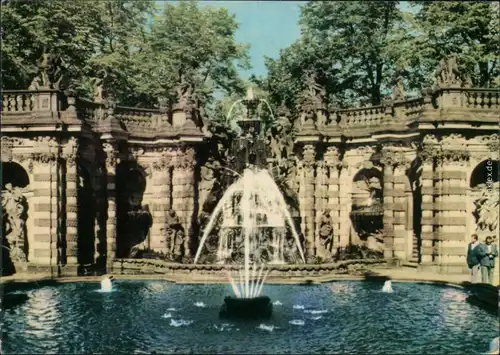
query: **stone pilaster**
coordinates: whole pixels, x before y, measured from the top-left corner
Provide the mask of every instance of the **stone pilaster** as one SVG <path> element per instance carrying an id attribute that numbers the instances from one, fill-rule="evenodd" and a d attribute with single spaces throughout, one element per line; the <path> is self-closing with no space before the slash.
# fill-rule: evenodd
<path id="1" fill-rule="evenodd" d="M 74 265 L 78 264 L 77 256 L 78 250 L 77 246 L 78 232 L 78 203 L 77 199 L 78 185 L 78 181 L 76 161 L 77 149 L 77 143 L 75 138 L 71 138 L 63 148 L 63 157 L 65 160 L 65 174 L 61 175 L 66 179 L 62 187 L 64 198 L 63 205 L 65 209 L 65 215 L 66 225 L 64 226 L 65 240 L 66 264 Z"/>
<path id="2" fill-rule="evenodd" d="M 383 170 L 383 201 L 384 213 L 383 217 L 384 233 L 384 258 L 390 258 L 394 257 L 394 213 L 393 211 L 394 199 L 393 195 L 394 191 L 394 182 L 393 184 L 394 170 L 392 164 L 385 163 Z"/>
<path id="3" fill-rule="evenodd" d="M 393 218 L 394 240 L 394 256 L 401 260 L 408 260 L 408 256 L 412 252 L 407 250 L 408 235 L 406 230 L 407 224 L 407 212 L 408 208 L 406 188 L 407 178 L 405 173 L 407 166 L 402 164 L 395 166 L 394 170 L 393 191 Z"/>
<path id="4" fill-rule="evenodd" d="M 189 257 L 191 253 L 191 227 L 194 205 L 194 165 L 195 161 L 194 156 L 194 151 L 191 147 L 184 151 L 179 151 L 175 159 L 172 181 L 172 208 L 176 213 L 180 220 L 184 230 L 184 255 Z"/>
<path id="5" fill-rule="evenodd" d="M 166 231 L 167 227 L 167 214 L 171 207 L 171 157 L 166 156 L 158 159 L 152 166 L 152 189 L 154 192 L 154 196 L 152 206 L 153 223 L 150 231 L 151 237 L 150 246 L 153 250 L 167 254 L 170 241 L 167 241 L 167 235 Z"/>
<path id="6" fill-rule="evenodd" d="M 467 242 L 466 228 L 467 208 L 466 204 L 467 184 L 467 175 L 465 167 L 468 157 L 467 151 L 455 151 L 443 150 L 437 162 L 437 176 L 434 206 L 435 212 L 435 238 L 438 242 L 438 256 L 436 261 L 441 267 L 442 271 L 451 272 L 456 271 L 458 272 L 465 267 L 466 263 L 465 258 Z"/>
<path id="7" fill-rule="evenodd" d="M 384 230 L 384 256 L 387 258 L 395 257 L 402 260 L 407 260 L 406 244 L 407 238 L 406 226 L 407 218 L 406 212 L 407 207 L 405 187 L 407 178 L 405 174 L 409 164 L 404 151 L 389 147 L 385 147 L 382 151 L 382 157 L 381 161 L 384 166 L 383 172 L 384 186 L 383 192 L 384 204 L 384 214 L 383 218 Z"/>
<path id="8" fill-rule="evenodd" d="M 316 221 L 315 229 L 315 241 L 316 255 L 318 254 L 319 238 L 320 231 L 319 230 L 320 226 L 319 221 L 323 213 L 328 207 L 327 185 L 328 181 L 328 168 L 324 161 L 318 161 L 316 165 L 315 190 L 315 223 Z"/>
<path id="9" fill-rule="evenodd" d="M 421 208 L 421 238 L 420 261 L 423 264 L 428 264 L 432 263 L 434 259 L 433 254 L 434 232 L 433 233 L 434 225 L 434 183 L 433 178 L 434 176 L 433 161 L 431 157 L 423 157 L 421 165 L 422 170 L 421 177 L 422 191 Z"/>
<path id="10" fill-rule="evenodd" d="M 328 170 L 327 193 L 327 205 L 331 212 L 330 214 L 332 218 L 333 225 L 334 245 L 334 249 L 338 247 L 340 242 L 341 220 L 341 215 L 340 215 L 342 206 L 340 200 L 340 173 L 341 165 L 340 165 L 338 148 L 334 147 L 328 147 L 324 157 L 325 165 Z"/>
<path id="11" fill-rule="evenodd" d="M 32 251 L 30 258 L 30 262 L 36 265 L 45 266 L 56 266 L 58 262 L 57 258 L 58 252 L 58 247 L 57 243 L 58 239 L 58 217 L 57 213 L 58 209 L 58 201 L 57 197 L 58 193 L 57 178 L 57 161 L 54 154 L 46 153 L 40 153 L 35 155 L 35 162 L 33 168 L 34 183 L 33 184 L 34 194 L 33 198 L 35 207 L 32 213 L 34 221 L 33 245 L 29 247 Z"/>
<path id="12" fill-rule="evenodd" d="M 107 209 L 106 232 L 106 268 L 108 272 L 112 270 L 113 261 L 116 256 L 117 220 L 116 187 L 116 168 L 119 161 L 119 154 L 117 145 L 113 143 L 103 143 L 103 149 L 106 154 L 106 169 L 107 173 L 106 177 L 107 187 L 107 203 L 108 207 Z"/>
<path id="13" fill-rule="evenodd" d="M 306 257 L 310 258 L 315 255 L 315 196 L 315 149 L 314 145 L 307 144 L 303 148 L 301 165 L 299 194 L 302 223 L 301 228 L 305 238 Z"/>

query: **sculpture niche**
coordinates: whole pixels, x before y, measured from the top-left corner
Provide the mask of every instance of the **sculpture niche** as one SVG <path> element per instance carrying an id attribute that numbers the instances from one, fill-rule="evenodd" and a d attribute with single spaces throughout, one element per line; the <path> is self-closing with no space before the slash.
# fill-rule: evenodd
<path id="1" fill-rule="evenodd" d="M 26 225 L 28 206 L 27 200 L 23 193 L 22 188 L 14 187 L 9 182 L 2 192 L 2 200 L 3 222 L 2 226 L 3 244 L 3 248 L 9 251 L 8 255 L 11 262 L 15 264 L 27 262 L 27 250 Z"/>

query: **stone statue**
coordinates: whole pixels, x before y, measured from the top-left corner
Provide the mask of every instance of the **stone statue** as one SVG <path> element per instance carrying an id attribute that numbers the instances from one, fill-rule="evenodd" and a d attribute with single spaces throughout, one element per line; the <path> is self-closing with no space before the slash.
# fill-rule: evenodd
<path id="1" fill-rule="evenodd" d="M 404 84 L 404 78 L 403 76 L 404 70 L 399 63 L 396 67 L 394 84 L 392 88 L 392 92 L 391 99 L 395 101 L 403 100 L 405 99 Z"/>
<path id="2" fill-rule="evenodd" d="M 274 158 L 279 159 L 286 159 L 292 156 L 293 146 L 294 144 L 292 136 L 292 125 L 287 116 L 280 116 L 271 126 L 271 128 L 268 132 L 268 138 L 271 150 L 271 154 Z"/>
<path id="3" fill-rule="evenodd" d="M 286 242 L 284 248 L 284 260 L 291 264 L 297 264 L 299 260 L 299 254 L 298 249 L 295 242 L 295 238 L 290 238 L 290 237 L 286 239 Z"/>
<path id="4" fill-rule="evenodd" d="M 63 80 L 64 76 L 62 72 L 62 62 L 59 56 L 49 53 L 48 54 L 45 48 L 44 52 L 38 62 L 39 74 L 34 79 L 31 84 L 29 88 L 31 90 L 36 90 L 40 88 L 60 89 L 61 83 Z"/>
<path id="5" fill-rule="evenodd" d="M 333 249 L 333 223 L 331 215 L 330 216 L 331 210 L 326 208 L 322 214 L 319 219 L 318 228 L 318 240 L 319 246 L 325 252 L 324 255 L 318 255 L 321 257 L 330 257 Z"/>
<path id="6" fill-rule="evenodd" d="M 167 237 L 168 255 L 174 258 L 177 243 L 178 239 L 178 231 L 182 229 L 180 221 L 177 215 L 174 210 L 168 210 L 166 218 L 166 226 L 167 224 L 166 231 Z"/>
<path id="7" fill-rule="evenodd" d="M 27 262 L 26 250 L 26 225 L 28 205 L 27 200 L 23 193 L 22 189 L 12 186 L 12 184 L 8 183 L 2 193 L 3 226 L 3 234 L 10 250 L 10 257 L 13 262 Z"/>
<path id="8" fill-rule="evenodd" d="M 499 214 L 499 197 L 498 193 L 499 187 L 499 183 L 497 182 L 492 186 L 488 186 L 485 184 L 478 185 L 481 191 L 481 195 L 474 203 L 476 206 L 475 216 L 476 214 L 477 227 L 478 231 L 496 231 L 498 226 Z"/>
<path id="9" fill-rule="evenodd" d="M 195 104 L 194 100 L 194 96 L 195 86 L 187 80 L 183 69 L 179 69 L 179 83 L 176 89 L 177 97 L 180 107 L 185 110 L 189 110 L 194 108 Z"/>
<path id="10" fill-rule="evenodd" d="M 452 55 L 442 59 L 439 63 L 437 67 L 435 76 L 437 85 L 440 86 L 457 85 L 461 85 L 463 82 L 461 75 L 458 68 L 457 59 L 456 55 Z"/>
<path id="11" fill-rule="evenodd" d="M 175 235 L 175 239 L 173 245 L 173 251 L 172 253 L 174 260 L 179 260 L 183 257 L 184 253 L 184 241 L 185 237 L 184 232 L 181 227 L 176 231 Z"/>
<path id="12" fill-rule="evenodd" d="M 312 103 L 322 103 L 326 96 L 326 91 L 318 82 L 317 73 L 311 70 L 306 71 L 305 82 L 307 89 L 307 96 Z"/>
<path id="13" fill-rule="evenodd" d="M 100 76 L 94 79 L 93 88 L 93 96 L 94 102 L 96 102 L 101 103 L 105 101 L 107 97 L 107 94 L 105 88 L 105 82 L 108 75 L 107 71 L 103 69 L 98 73 L 99 75 Z"/>

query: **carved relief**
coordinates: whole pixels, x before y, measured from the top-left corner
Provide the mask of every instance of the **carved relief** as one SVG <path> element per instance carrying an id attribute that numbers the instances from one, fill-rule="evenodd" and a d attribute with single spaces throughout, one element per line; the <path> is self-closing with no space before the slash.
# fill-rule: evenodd
<path id="1" fill-rule="evenodd" d="M 340 166 L 341 164 L 339 148 L 332 146 L 328 146 L 324 155 L 324 161 L 326 166 L 330 168 L 336 168 Z"/>
<path id="2" fill-rule="evenodd" d="M 63 148 L 62 153 L 62 158 L 66 159 L 67 164 L 71 167 L 75 166 L 75 162 L 77 157 L 78 151 L 78 142 L 76 138 L 75 137 L 71 137 Z"/>
<path id="3" fill-rule="evenodd" d="M 499 190 L 500 186 L 498 182 L 493 183 L 489 185 L 485 184 L 481 184 L 476 187 L 480 190 L 480 195 L 474 202 L 476 208 L 475 213 L 477 229 L 478 232 L 494 232 L 498 229 L 499 213 Z"/>
<path id="4" fill-rule="evenodd" d="M 27 262 L 26 247 L 26 225 L 28 205 L 27 200 L 23 193 L 23 190 L 8 183 L 2 193 L 2 206 L 3 216 L 2 235 L 5 237 L 4 242 L 9 250 L 9 254 L 12 262 Z"/>
<path id="5" fill-rule="evenodd" d="M 105 159 L 106 169 L 109 171 L 113 170 L 117 167 L 115 166 L 120 163 L 118 148 L 114 145 L 106 142 L 102 144 L 103 150 L 105 152 L 106 160 Z"/>
<path id="6" fill-rule="evenodd" d="M 306 168 L 313 168 L 316 162 L 316 153 L 315 146 L 313 145 L 305 145 L 303 148 L 302 156 L 303 156 L 302 162 L 302 166 Z"/>
<path id="7" fill-rule="evenodd" d="M 380 162 L 386 167 L 401 167 L 405 169 L 409 168 L 411 163 L 410 159 L 408 159 L 404 151 L 397 150 L 393 150 L 389 147 L 384 147 L 382 150 L 382 156 Z"/>

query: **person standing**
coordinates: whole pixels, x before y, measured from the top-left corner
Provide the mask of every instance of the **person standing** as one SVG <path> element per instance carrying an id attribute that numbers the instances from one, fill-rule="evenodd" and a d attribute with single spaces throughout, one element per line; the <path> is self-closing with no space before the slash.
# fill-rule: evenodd
<path id="1" fill-rule="evenodd" d="M 494 239 L 490 236 L 488 236 L 485 241 L 485 244 L 479 245 L 478 250 L 478 254 L 480 262 L 481 267 L 482 283 L 488 283 L 493 284 L 493 278 L 495 262 L 495 258 L 498 254 L 498 249 L 496 245 L 492 243 Z"/>
<path id="2" fill-rule="evenodd" d="M 479 257 L 477 253 L 478 249 L 476 249 L 479 245 L 478 238 L 477 234 L 472 234 L 471 241 L 468 245 L 467 256 L 467 263 L 471 273 L 471 283 L 478 283 L 478 278 L 480 267 L 480 262 Z"/>

